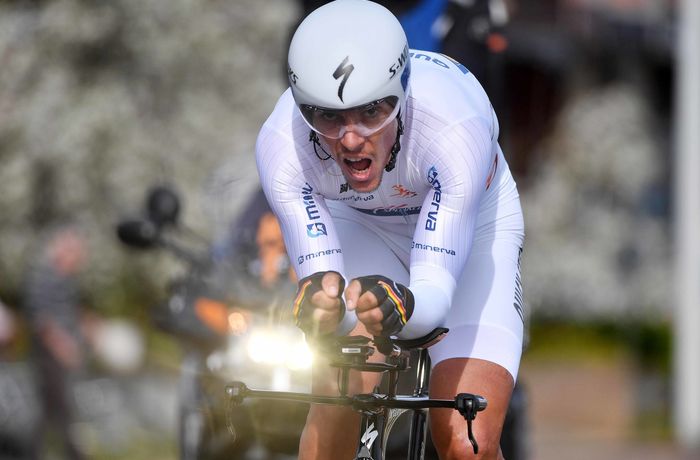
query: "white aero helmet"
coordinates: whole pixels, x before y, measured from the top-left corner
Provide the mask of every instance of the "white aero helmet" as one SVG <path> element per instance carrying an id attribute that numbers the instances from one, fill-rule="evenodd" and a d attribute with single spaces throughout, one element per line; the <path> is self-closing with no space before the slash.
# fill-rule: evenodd
<path id="1" fill-rule="evenodd" d="M 384 7 L 368 0 L 337 0 L 319 7 L 307 16 L 298 27 L 291 41 L 288 57 L 288 75 L 294 99 L 311 128 L 324 134 L 315 127 L 310 114 L 315 110 L 335 112 L 381 103 L 389 103 L 392 110 L 383 126 L 392 120 L 404 105 L 409 82 L 410 68 L 409 50 L 406 35 L 398 19 Z M 341 132 L 329 137 L 340 137 Z"/>

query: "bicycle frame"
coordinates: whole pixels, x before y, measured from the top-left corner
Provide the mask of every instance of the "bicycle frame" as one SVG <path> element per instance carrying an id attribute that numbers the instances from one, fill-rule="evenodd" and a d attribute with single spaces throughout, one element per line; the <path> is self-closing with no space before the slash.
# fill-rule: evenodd
<path id="1" fill-rule="evenodd" d="M 399 416 L 408 411 L 413 411 L 412 416 L 407 459 L 412 460 L 423 459 L 426 441 L 428 408 L 449 408 L 459 411 L 467 421 L 468 435 L 474 451 L 478 453 L 478 445 L 472 433 L 472 423 L 478 411 L 485 410 L 487 403 L 483 397 L 467 393 L 461 393 L 452 400 L 442 399 L 430 399 L 427 393 L 430 367 L 427 346 L 446 333 L 447 329 L 441 329 L 426 337 L 433 339 L 426 341 L 404 341 L 403 344 L 418 343 L 418 351 L 418 361 L 416 367 L 416 384 L 412 395 L 398 395 L 397 390 L 399 374 L 408 370 L 408 353 L 396 344 L 402 342 L 375 338 L 375 347 L 387 356 L 387 363 L 367 363 L 367 359 L 376 349 L 368 345 L 369 339 L 365 337 L 348 337 L 338 343 L 340 352 L 339 359 L 331 362 L 331 366 L 340 368 L 339 396 L 325 396 L 302 393 L 250 389 L 241 381 L 232 382 L 225 387 L 231 404 L 241 404 L 246 398 L 254 398 L 291 401 L 352 407 L 361 414 L 360 431 L 361 435 L 355 460 L 380 460 L 384 458 L 386 442 L 393 426 Z M 388 393 L 368 393 L 348 395 L 349 370 L 388 373 Z"/>

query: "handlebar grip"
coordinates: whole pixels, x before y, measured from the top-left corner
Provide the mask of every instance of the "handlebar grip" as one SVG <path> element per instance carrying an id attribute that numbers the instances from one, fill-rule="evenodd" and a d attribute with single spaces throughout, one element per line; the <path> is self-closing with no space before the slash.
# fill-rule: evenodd
<path id="1" fill-rule="evenodd" d="M 475 400 L 477 404 L 477 411 L 482 411 L 486 409 L 488 405 L 488 401 L 483 396 L 475 395 Z"/>
<path id="2" fill-rule="evenodd" d="M 466 393 L 460 393 L 455 398 L 455 407 L 465 419 L 469 421 L 475 419 L 478 411 L 483 411 L 487 406 L 487 400 L 483 396 Z"/>

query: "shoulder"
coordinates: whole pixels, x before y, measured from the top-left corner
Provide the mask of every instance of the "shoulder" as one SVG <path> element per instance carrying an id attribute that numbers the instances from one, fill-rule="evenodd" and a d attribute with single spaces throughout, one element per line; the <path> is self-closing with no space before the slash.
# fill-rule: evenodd
<path id="1" fill-rule="evenodd" d="M 280 191 L 293 189 L 297 190 L 305 184 L 311 184 L 316 188 L 321 185 L 324 169 L 327 167 L 314 150 L 314 145 L 309 139 L 309 129 L 296 107 L 289 89 L 280 98 L 272 112 L 262 126 L 258 134 L 256 144 L 256 159 L 259 175 L 264 189 L 268 192 L 272 189 Z"/>
<path id="2" fill-rule="evenodd" d="M 452 124 L 468 118 L 480 117 L 487 119 L 491 118 L 491 104 L 483 88 L 471 72 L 463 65 L 447 56 L 437 53 L 418 50 L 411 50 L 411 82 L 410 95 L 413 102 L 413 107 L 417 117 L 422 113 L 443 120 L 446 125 Z"/>
<path id="3" fill-rule="evenodd" d="M 293 142 L 294 135 L 295 107 L 293 99 L 291 95 L 291 91 L 288 88 L 279 98 L 273 110 L 263 124 L 258 134 L 258 144 L 274 137 L 281 137 Z"/>
<path id="4" fill-rule="evenodd" d="M 271 113 L 263 124 L 258 133 L 255 150 L 258 163 L 271 164 L 273 169 L 277 166 L 289 163 L 299 163 L 300 159 L 307 157 L 304 151 L 308 146 L 308 134 L 308 130 L 296 108 L 289 89 L 282 94 Z"/>

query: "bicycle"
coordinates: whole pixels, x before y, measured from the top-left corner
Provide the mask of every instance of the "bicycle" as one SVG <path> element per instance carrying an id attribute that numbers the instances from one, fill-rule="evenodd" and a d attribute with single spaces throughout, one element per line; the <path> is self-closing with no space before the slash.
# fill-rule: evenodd
<path id="1" fill-rule="evenodd" d="M 425 452 L 428 408 L 450 408 L 458 411 L 466 419 L 468 436 L 474 453 L 478 453 L 478 445 L 472 430 L 472 423 L 478 412 L 487 408 L 487 400 L 481 396 L 468 393 L 460 393 L 452 400 L 430 398 L 427 393 L 430 369 L 428 347 L 442 339 L 449 330 L 445 328 L 437 328 L 429 334 L 419 339 L 405 340 L 376 337 L 372 339 L 362 336 L 335 337 L 321 342 L 316 348 L 330 357 L 330 366 L 339 368 L 339 396 L 322 396 L 313 394 L 250 389 L 242 381 L 235 381 L 225 385 L 230 405 L 227 412 L 231 414 L 233 406 L 242 404 L 248 398 L 265 399 L 348 406 L 361 414 L 360 429 L 361 436 L 359 441 L 355 460 L 384 460 L 387 440 L 396 420 L 405 412 L 412 412 L 407 460 L 422 460 Z M 348 395 L 349 370 L 384 373 L 388 374 L 388 384 L 386 393 L 379 393 L 378 388 L 372 393 Z M 409 363 L 410 353 L 417 350 L 418 358 L 415 368 L 415 387 L 412 395 L 397 394 L 397 390 L 400 374 L 410 369 Z M 368 358 L 373 355 L 376 350 L 387 356 L 386 362 L 368 362 Z M 229 422 L 229 427 L 235 436 L 235 427 Z"/>
<path id="2" fill-rule="evenodd" d="M 180 460 L 192 460 L 201 458 L 230 460 L 248 458 L 248 451 L 262 450 L 270 454 L 285 454 L 294 450 L 305 421 L 307 408 L 302 404 L 289 404 L 275 408 L 277 412 L 284 412 L 287 422 L 283 425 L 270 427 L 263 435 L 256 429 L 257 421 L 265 416 L 267 406 L 243 407 L 234 414 L 224 414 L 226 395 L 220 390 L 234 375 L 245 375 L 262 385 L 274 381 L 289 388 L 306 388 L 310 383 L 310 372 L 305 364 L 282 362 L 270 359 L 265 352 L 251 356 L 250 346 L 264 337 L 282 336 L 291 348 L 304 348 L 303 335 L 277 306 L 275 302 L 266 303 L 252 282 L 225 260 L 217 261 L 212 256 L 212 243 L 198 235 L 179 218 L 181 202 L 175 190 L 168 186 L 158 185 L 150 189 L 145 198 L 142 212 L 117 223 L 116 232 L 120 242 L 133 249 L 166 251 L 177 259 L 186 269 L 184 273 L 168 282 L 166 298 L 151 309 L 151 319 L 156 327 L 175 338 L 183 351 L 178 380 L 177 437 Z M 234 418 L 242 439 L 234 443 L 226 429 L 226 418 Z"/>

